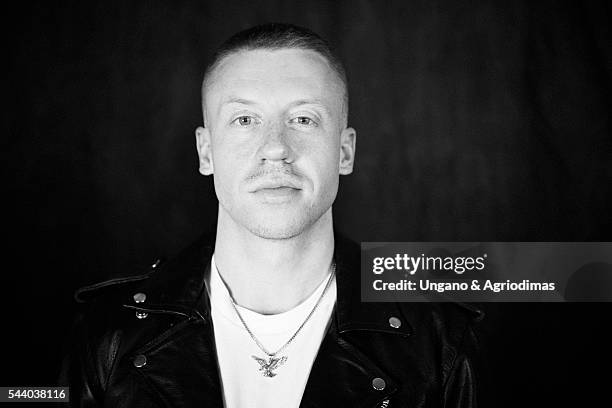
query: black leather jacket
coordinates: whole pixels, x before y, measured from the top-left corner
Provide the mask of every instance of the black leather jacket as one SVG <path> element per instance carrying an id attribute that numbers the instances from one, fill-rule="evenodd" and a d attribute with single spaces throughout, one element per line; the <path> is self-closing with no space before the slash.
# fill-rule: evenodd
<path id="1" fill-rule="evenodd" d="M 84 306 L 75 326 L 69 354 L 64 361 L 59 384 L 71 386 L 71 405 L 82 407 L 223 407 L 222 392 L 217 364 L 209 301 L 204 283 L 204 275 L 209 271 L 212 246 L 203 238 L 168 262 L 156 265 L 147 274 L 102 282 L 79 290 L 75 296 Z M 411 303 L 360 303 L 359 246 L 336 235 L 334 256 L 337 266 L 337 302 L 330 326 L 314 362 L 300 407 L 474 407 L 476 390 L 474 363 L 476 344 L 472 323 L 480 317 L 477 311 L 464 305 Z M 389 322 L 393 316 L 402 324 L 395 329 Z"/>

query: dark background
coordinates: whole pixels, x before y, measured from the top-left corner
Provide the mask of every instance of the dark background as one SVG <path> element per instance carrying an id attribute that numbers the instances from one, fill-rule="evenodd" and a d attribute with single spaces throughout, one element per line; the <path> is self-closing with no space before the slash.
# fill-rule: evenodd
<path id="1" fill-rule="evenodd" d="M 172 255 L 215 222 L 217 204 L 211 179 L 198 175 L 194 130 L 201 122 L 199 88 L 204 67 L 218 44 L 235 32 L 261 22 L 282 21 L 307 26 L 330 40 L 347 65 L 351 93 L 350 123 L 358 132 L 356 172 L 342 181 L 333 216 L 343 231 L 357 241 L 611 241 L 612 143 L 610 128 L 612 57 L 608 2 L 509 1 L 275 1 L 146 2 L 27 2 L 4 9 L 5 103 L 6 120 L 2 148 L 4 175 L 4 252 L 2 271 L 3 328 L 0 385 L 50 385 L 55 379 L 62 341 L 75 310 L 71 295 L 76 287 L 115 275 L 140 272 L 154 257 Z M 611 304 L 488 304 L 489 315 L 480 328 L 487 347 L 484 358 L 489 368 L 486 407 L 587 405 L 609 400 Z"/>

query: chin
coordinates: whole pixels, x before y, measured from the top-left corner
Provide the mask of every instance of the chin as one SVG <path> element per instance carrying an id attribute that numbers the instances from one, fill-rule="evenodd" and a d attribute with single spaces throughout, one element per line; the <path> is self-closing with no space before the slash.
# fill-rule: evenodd
<path id="1" fill-rule="evenodd" d="M 243 225 L 253 234 L 261 238 L 275 240 L 281 240 L 290 239 L 300 235 L 312 226 L 320 217 L 307 208 L 301 208 L 288 211 L 277 209 L 273 211 L 260 212 L 256 214 L 251 213 L 251 216 L 245 217 Z"/>
<path id="2" fill-rule="evenodd" d="M 261 238 L 275 240 L 283 240 L 295 237 L 301 234 L 306 228 L 306 223 L 301 223 L 294 220 L 284 223 L 279 220 L 275 220 L 275 222 L 267 223 L 255 223 L 247 226 L 248 230 L 255 235 Z"/>

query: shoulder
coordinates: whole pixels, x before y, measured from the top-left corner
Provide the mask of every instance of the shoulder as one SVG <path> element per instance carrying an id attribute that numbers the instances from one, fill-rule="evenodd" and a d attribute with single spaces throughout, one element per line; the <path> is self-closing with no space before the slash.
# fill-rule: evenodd
<path id="1" fill-rule="evenodd" d="M 160 259 L 153 261 L 148 269 L 134 275 L 111 279 L 78 289 L 75 294 L 79 309 L 67 346 L 67 352 L 64 359 L 60 383 L 74 385 L 75 389 L 87 391 L 92 399 L 101 398 L 115 368 L 115 363 L 143 345 L 150 342 L 182 321 L 192 320 L 202 314 L 198 308 L 200 296 L 204 290 L 204 277 L 209 256 L 209 247 L 202 238 L 166 262 Z"/>
<path id="2" fill-rule="evenodd" d="M 468 326 L 480 322 L 484 317 L 484 313 L 479 304 L 444 301 L 446 302 L 435 302 L 397 302 L 396 304 L 415 332 L 420 331 L 425 328 L 437 327 L 442 331 L 448 332 L 455 336 Z M 351 271 L 350 275 L 353 281 L 359 281 L 361 274 L 361 248 L 358 243 L 337 232 L 335 236 L 336 248 L 335 255 L 336 261 L 342 264 L 343 268 Z M 359 283 L 352 282 L 351 290 L 358 293 L 361 288 Z M 385 303 L 367 303 L 371 308 L 382 307 Z M 353 293 L 353 297 L 361 294 Z"/>
<path id="3" fill-rule="evenodd" d="M 77 289 L 74 294 L 74 298 L 78 304 L 92 304 L 107 301 L 119 300 L 120 294 L 142 285 L 147 280 L 159 269 L 164 261 L 161 257 L 152 261 L 148 270 L 130 275 L 113 278 L 87 285 Z"/>
<path id="4" fill-rule="evenodd" d="M 174 256 L 167 259 L 160 257 L 151 262 L 149 267 L 136 273 L 107 280 L 82 287 L 75 292 L 74 299 L 86 309 L 94 309 L 100 307 L 108 307 L 112 309 L 118 306 L 130 309 L 141 308 L 149 308 L 154 309 L 158 306 L 172 306 L 186 311 L 201 293 L 204 286 L 204 277 L 205 271 L 209 264 L 212 251 L 207 236 L 203 236 Z"/>
<path id="5" fill-rule="evenodd" d="M 360 245 L 341 235 L 336 233 L 336 263 L 340 264 L 338 280 L 339 284 L 340 330 L 349 330 L 356 328 L 363 330 L 378 330 L 382 333 L 396 333 L 405 336 L 413 351 L 417 351 L 423 355 L 427 354 L 438 359 L 442 366 L 449 368 L 460 354 L 474 352 L 478 347 L 477 340 L 475 335 L 478 324 L 484 317 L 483 309 L 477 304 L 450 302 L 361 302 L 361 250 Z M 400 325 L 395 329 L 390 328 L 392 318 L 399 318 Z"/>

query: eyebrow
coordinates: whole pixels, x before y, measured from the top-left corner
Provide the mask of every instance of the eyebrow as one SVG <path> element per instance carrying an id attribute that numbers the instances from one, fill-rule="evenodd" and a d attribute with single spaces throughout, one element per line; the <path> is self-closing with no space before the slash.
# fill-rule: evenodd
<path id="1" fill-rule="evenodd" d="M 224 110 L 228 105 L 234 104 L 238 104 L 250 106 L 254 106 L 258 104 L 254 101 L 237 97 L 230 96 L 224 100 L 223 101 L 218 107 L 217 110 L 217 114 L 221 114 L 219 113 Z"/>
<path id="2" fill-rule="evenodd" d="M 288 106 L 291 108 L 297 107 L 303 105 L 315 105 L 320 108 L 324 110 L 327 114 L 330 114 L 330 109 L 325 105 L 321 99 L 313 98 L 315 99 L 308 99 L 298 100 L 294 102 L 293 102 Z"/>
<path id="3" fill-rule="evenodd" d="M 230 104 L 238 104 L 249 105 L 249 106 L 258 104 L 254 101 L 253 101 L 246 99 L 235 97 L 230 97 L 223 101 L 224 102 L 220 105 L 222 106 Z"/>
<path id="4" fill-rule="evenodd" d="M 297 107 L 303 105 L 315 105 L 319 107 L 325 111 L 325 113 L 330 114 L 330 109 L 324 104 L 322 100 L 317 98 L 311 99 L 301 99 L 293 102 L 289 104 L 289 108 Z M 236 97 L 228 97 L 220 106 L 221 108 L 227 105 L 234 104 L 240 104 L 250 106 L 254 106 L 259 104 L 252 100 Z"/>

